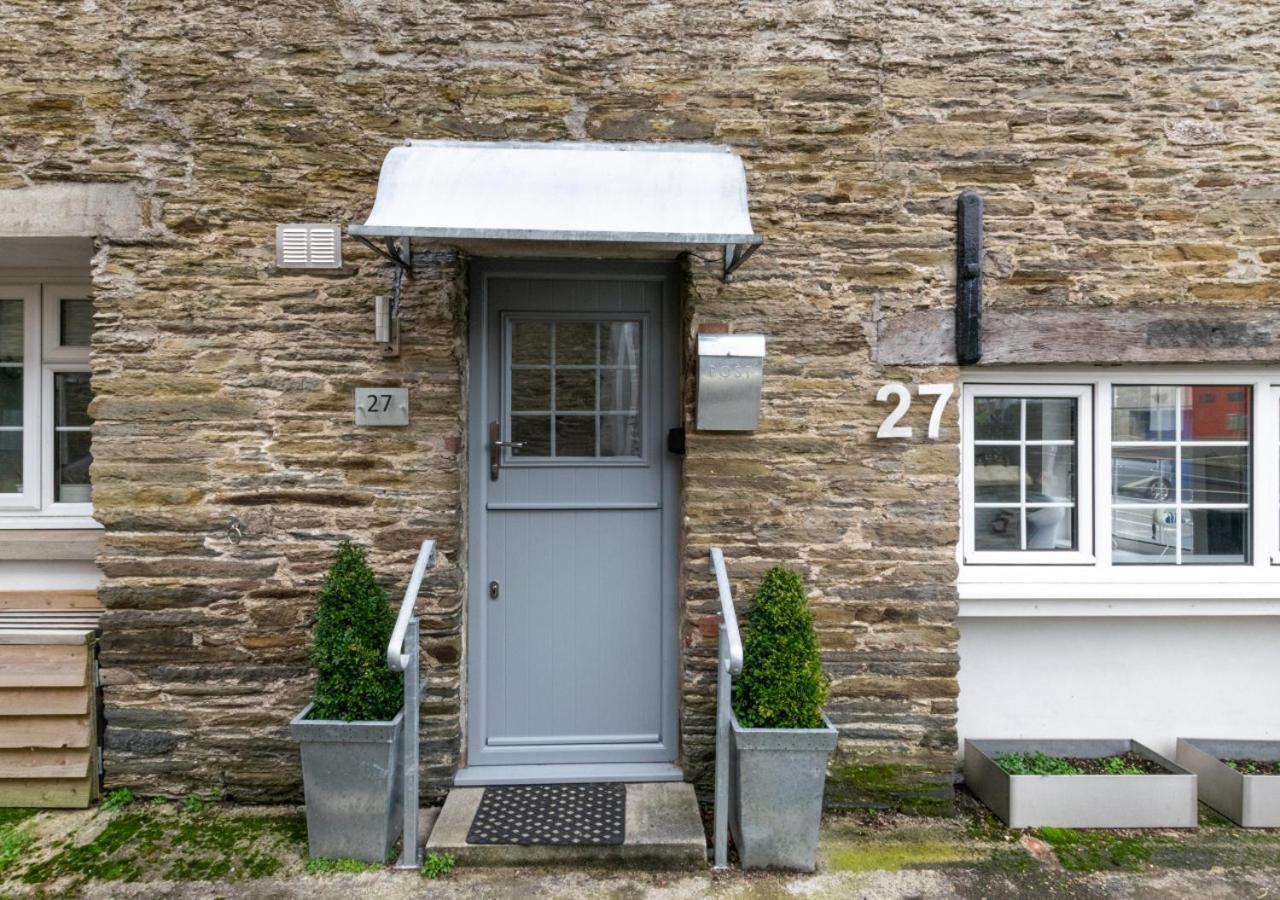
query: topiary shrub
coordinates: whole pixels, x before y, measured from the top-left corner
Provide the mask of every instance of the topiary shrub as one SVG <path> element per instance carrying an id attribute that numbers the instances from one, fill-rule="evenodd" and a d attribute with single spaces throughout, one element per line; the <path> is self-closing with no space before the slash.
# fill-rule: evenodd
<path id="1" fill-rule="evenodd" d="M 801 578 L 797 573 L 776 565 L 767 572 L 753 599 L 749 613 L 742 671 L 734 686 L 733 707 L 740 726 L 751 728 L 824 728 L 821 708 L 827 697 L 829 683 L 822 669 L 820 653 Z"/>
<path id="2" fill-rule="evenodd" d="M 342 542 L 317 595 L 317 612 L 309 658 L 318 673 L 311 719 L 351 721 L 361 720 L 384 721 L 393 719 L 403 705 L 402 675 L 388 670 L 386 650 L 395 622 L 386 594 L 376 582 L 363 550 L 349 542 Z"/>

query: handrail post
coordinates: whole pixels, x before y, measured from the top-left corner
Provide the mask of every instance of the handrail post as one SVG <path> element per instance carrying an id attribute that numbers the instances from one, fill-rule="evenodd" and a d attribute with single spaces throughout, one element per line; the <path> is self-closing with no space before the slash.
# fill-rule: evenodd
<path id="1" fill-rule="evenodd" d="M 409 620 L 405 634 L 409 660 L 404 672 L 404 716 L 402 742 L 402 802 L 403 808 L 402 851 L 396 869 L 417 869 L 420 865 L 418 841 L 419 795 L 419 728 L 421 679 L 420 672 L 419 619 L 414 617 Z"/>
<path id="2" fill-rule="evenodd" d="M 715 763 L 714 852 L 714 865 L 716 869 L 725 869 L 728 865 L 728 825 L 731 782 L 729 767 L 731 734 L 733 677 L 742 671 L 743 650 L 729 581 L 722 551 L 714 546 L 710 551 L 710 568 L 717 585 L 720 613 L 718 632 Z"/>
<path id="3" fill-rule="evenodd" d="M 719 869 L 728 868 L 728 849 L 729 758 L 729 712 L 732 700 L 732 677 L 729 671 L 728 654 L 728 640 L 725 625 L 721 620 L 718 630 L 717 692 L 715 752 L 714 858 L 714 868 Z"/>
<path id="4" fill-rule="evenodd" d="M 423 541 L 387 647 L 386 659 L 389 669 L 404 673 L 404 711 L 401 756 L 403 824 L 402 831 L 402 852 L 395 868 L 416 869 L 420 867 L 418 839 L 419 783 L 419 727 L 422 683 L 419 638 L 419 620 L 414 614 L 416 600 L 426 571 L 435 561 L 435 541 L 428 539 Z"/>

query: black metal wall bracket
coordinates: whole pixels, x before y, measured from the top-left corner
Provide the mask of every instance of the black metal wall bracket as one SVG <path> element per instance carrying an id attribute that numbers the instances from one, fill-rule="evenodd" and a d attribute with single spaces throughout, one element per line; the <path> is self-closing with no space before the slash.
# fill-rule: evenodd
<path id="1" fill-rule="evenodd" d="M 386 249 L 380 247 L 363 235 L 353 235 L 359 241 L 367 246 L 380 256 L 395 265 L 403 271 L 412 274 L 412 252 L 408 238 L 405 239 L 405 256 L 402 256 L 395 239 L 390 237 L 384 238 Z"/>
<path id="2" fill-rule="evenodd" d="M 982 268 L 983 246 L 983 200 L 976 191 L 963 191 L 957 201 L 956 277 L 955 338 L 957 362 L 961 365 L 972 365 L 980 361 L 982 356 Z"/>

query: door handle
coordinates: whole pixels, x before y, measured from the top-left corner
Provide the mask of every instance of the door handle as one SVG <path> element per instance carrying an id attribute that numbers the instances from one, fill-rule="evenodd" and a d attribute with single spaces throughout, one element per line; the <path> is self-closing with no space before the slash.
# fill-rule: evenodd
<path id="1" fill-rule="evenodd" d="M 524 442 L 506 441 L 500 440 L 500 427 L 498 421 L 490 421 L 489 426 L 490 464 L 490 479 L 494 481 L 498 480 L 502 448 L 520 449 L 526 446 Z"/>

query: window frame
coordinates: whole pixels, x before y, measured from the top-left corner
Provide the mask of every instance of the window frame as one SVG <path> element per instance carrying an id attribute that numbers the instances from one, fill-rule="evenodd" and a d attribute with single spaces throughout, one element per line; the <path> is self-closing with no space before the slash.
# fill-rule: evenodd
<path id="1" fill-rule="evenodd" d="M 65 299 L 92 299 L 91 285 L 64 283 L 47 283 L 40 285 L 41 301 L 41 363 L 45 365 L 55 363 L 77 363 L 88 364 L 90 347 L 65 346 L 60 343 L 61 327 L 61 301 Z"/>
<path id="2" fill-rule="evenodd" d="M 41 380 L 40 375 L 40 286 L 36 284 L 0 285 L 0 294 L 4 294 L 6 299 L 22 299 L 24 332 L 22 369 L 23 377 L 23 409 L 22 426 L 23 492 L 0 493 L 0 513 L 12 510 L 34 511 L 39 509 L 42 465 L 40 423 Z"/>
<path id="3" fill-rule="evenodd" d="M 61 373 L 91 373 L 91 367 L 86 363 L 52 363 L 42 366 L 42 412 L 47 411 L 47 415 L 41 415 L 41 427 L 43 446 L 48 450 L 42 454 L 41 493 L 41 510 L 51 515 L 92 516 L 93 510 L 92 503 L 55 502 L 56 444 L 56 414 L 54 402 L 54 391 L 55 375 Z"/>
<path id="4" fill-rule="evenodd" d="M 92 503 L 53 503 L 54 453 L 53 375 L 57 372 L 90 372 L 90 347 L 63 347 L 58 343 L 59 333 L 60 301 L 65 298 L 92 297 L 92 286 L 88 282 L 65 279 L 42 281 L 33 278 L 20 281 L 0 279 L 0 294 L 15 297 L 21 294 L 24 300 L 23 429 L 24 492 L 0 495 L 0 530 L 36 528 L 101 528 L 94 519 Z"/>
<path id="5" fill-rule="evenodd" d="M 962 393 L 979 386 L 1004 385 L 1022 389 L 1044 385 L 1083 384 L 1093 387 L 1093 421 L 1094 563 L 1081 565 L 980 565 L 967 562 L 962 549 L 969 518 L 963 511 L 960 517 L 962 539 L 957 547 L 959 595 L 969 615 L 1023 614 L 1012 601 L 1024 601 L 1027 615 L 1078 615 L 1159 614 L 1162 609 L 1198 614 L 1224 608 L 1224 600 L 1244 603 L 1235 614 L 1258 614 L 1262 606 L 1280 612 L 1276 591 L 1280 581 L 1280 472 L 1271 472 L 1275 454 L 1268 459 L 1262 449 L 1280 446 L 1280 366 L 1126 365 L 1105 368 L 1084 366 L 1051 369 L 1022 367 L 962 373 Z M 1111 548 L 1111 446 L 1112 386 L 1135 384 L 1202 385 L 1246 385 L 1252 387 L 1252 436 L 1248 453 L 1252 478 L 1250 510 L 1250 562 L 1246 564 L 1199 564 L 1169 565 L 1113 564 Z M 960 452 L 967 453 L 968 433 L 962 420 Z"/>
<path id="6" fill-rule="evenodd" d="M 962 458 L 961 462 L 963 561 L 968 566 L 1015 565 L 1039 566 L 1086 565 L 1094 562 L 1092 457 L 1094 453 L 1092 434 L 1092 390 L 1089 385 L 1053 384 L 1021 384 L 971 383 L 962 387 Z M 1028 399 L 1074 399 L 1076 403 L 1076 550 L 977 550 L 976 545 L 976 493 L 974 460 L 975 440 L 974 412 L 975 400 L 989 397 Z M 1017 446 L 1027 446 L 1023 434 Z"/>

